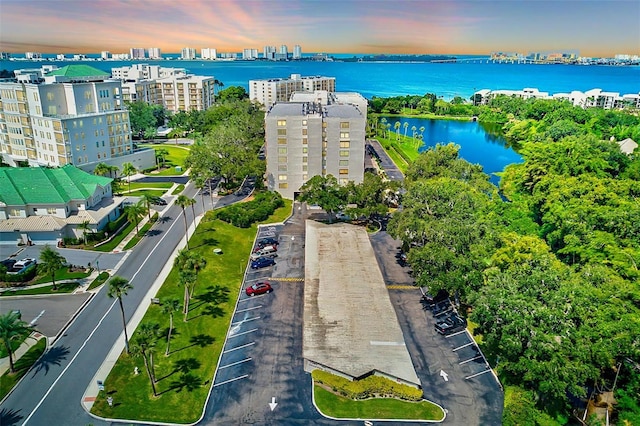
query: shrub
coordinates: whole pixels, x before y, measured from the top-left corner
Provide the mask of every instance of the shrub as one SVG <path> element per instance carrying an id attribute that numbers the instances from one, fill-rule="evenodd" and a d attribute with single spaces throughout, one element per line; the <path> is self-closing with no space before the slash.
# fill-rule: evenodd
<path id="1" fill-rule="evenodd" d="M 422 401 L 423 391 L 414 387 L 396 382 L 384 377 L 372 375 L 360 380 L 356 380 L 352 381 L 321 370 L 313 370 L 312 376 L 316 382 L 320 383 L 332 388 L 334 391 L 354 400 L 375 397 L 393 397 L 405 400 L 414 401 Z"/>
<path id="2" fill-rule="evenodd" d="M 31 280 L 35 277 L 37 270 L 37 265 L 33 265 L 29 267 L 23 272 L 18 274 L 9 274 L 5 273 L 0 275 L 0 281 L 4 282 L 13 283 L 19 283 L 26 282 Z"/>
<path id="3" fill-rule="evenodd" d="M 254 200 L 244 203 L 237 204 L 227 207 L 216 212 L 216 217 L 237 227 L 243 228 L 247 228 L 256 222 L 265 220 L 279 208 L 284 206 L 284 202 L 279 194 L 274 192 L 260 192 L 255 196 Z"/>

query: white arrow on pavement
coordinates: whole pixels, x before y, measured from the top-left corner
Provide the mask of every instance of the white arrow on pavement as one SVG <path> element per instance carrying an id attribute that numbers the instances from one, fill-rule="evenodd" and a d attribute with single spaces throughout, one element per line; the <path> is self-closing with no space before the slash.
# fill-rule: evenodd
<path id="1" fill-rule="evenodd" d="M 45 312 L 45 310 L 42 310 L 39 315 L 32 320 L 29 324 L 30 326 L 34 326 L 37 322 L 43 315 Z"/>
<path id="2" fill-rule="evenodd" d="M 274 401 L 276 401 L 276 398 L 274 397 L 272 397 L 272 399 L 270 403 L 269 402 L 269 406 L 272 412 L 275 409 L 278 404 Z"/>
<path id="3" fill-rule="evenodd" d="M 448 374 L 442 370 L 440 372 L 440 376 L 445 380 L 443 381 L 448 382 Z"/>

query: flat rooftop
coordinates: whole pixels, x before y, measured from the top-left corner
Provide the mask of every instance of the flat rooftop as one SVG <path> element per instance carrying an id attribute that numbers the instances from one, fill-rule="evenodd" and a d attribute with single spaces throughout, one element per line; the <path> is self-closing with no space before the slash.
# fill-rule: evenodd
<path id="1" fill-rule="evenodd" d="M 344 223 L 327 225 L 307 219 L 306 223 L 303 358 L 355 378 L 377 371 L 416 385 L 421 385 L 404 341 L 403 335 L 365 228 Z"/>

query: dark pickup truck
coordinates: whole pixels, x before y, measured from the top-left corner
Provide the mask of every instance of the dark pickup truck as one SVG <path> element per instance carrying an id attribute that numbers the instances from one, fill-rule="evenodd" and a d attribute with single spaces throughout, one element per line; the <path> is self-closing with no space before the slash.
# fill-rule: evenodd
<path id="1" fill-rule="evenodd" d="M 435 324 L 435 328 L 438 333 L 444 335 L 448 335 L 465 329 L 467 324 L 466 320 L 462 318 L 456 314 L 448 317 L 441 321 L 439 321 Z"/>

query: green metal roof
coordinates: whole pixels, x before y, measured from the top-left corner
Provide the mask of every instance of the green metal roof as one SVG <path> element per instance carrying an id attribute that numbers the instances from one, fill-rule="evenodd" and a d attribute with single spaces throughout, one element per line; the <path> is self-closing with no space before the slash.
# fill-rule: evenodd
<path id="1" fill-rule="evenodd" d="M 78 200 L 87 199 L 95 190 L 98 185 L 105 187 L 111 183 L 112 179 L 87 173 L 71 165 L 58 168 L 31 167 L 25 168 L 0 168 L 0 200 L 7 205 L 46 204 L 56 204 L 65 203 L 71 200 Z"/>
<path id="2" fill-rule="evenodd" d="M 110 74 L 108 73 L 90 66 L 81 64 L 76 65 L 68 65 L 58 69 L 52 71 L 46 74 L 46 76 L 64 76 L 72 78 L 83 77 L 110 76 Z"/>

